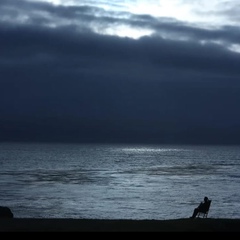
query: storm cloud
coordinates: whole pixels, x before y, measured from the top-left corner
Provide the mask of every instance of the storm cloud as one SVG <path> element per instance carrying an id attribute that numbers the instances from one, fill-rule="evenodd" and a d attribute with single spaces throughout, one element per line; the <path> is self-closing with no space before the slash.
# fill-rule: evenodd
<path id="1" fill-rule="evenodd" d="M 94 5 L 74 6 L 54 5 L 46 2 L 15 0 L 2 0 L 0 6 L 0 141 L 63 141 L 86 142 L 117 142 L 194 143 L 211 144 L 227 143 L 235 144 L 240 143 L 240 58 L 239 47 L 240 31 L 237 26 L 228 24 L 215 28 L 206 28 L 167 17 L 159 18 L 148 15 L 139 15 L 124 11 L 114 12 Z M 123 37 L 107 33 L 106 29 L 125 25 L 137 29 L 150 30 L 151 34 L 139 38 Z M 238 20 L 236 14 L 234 20 Z"/>

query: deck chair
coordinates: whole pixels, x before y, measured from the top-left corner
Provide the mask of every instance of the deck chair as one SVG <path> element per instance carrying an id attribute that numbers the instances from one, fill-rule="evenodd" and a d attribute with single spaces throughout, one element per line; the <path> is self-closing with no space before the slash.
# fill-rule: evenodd
<path id="1" fill-rule="evenodd" d="M 208 200 L 208 204 L 206 205 L 205 206 L 205 207 L 198 212 L 197 216 L 198 218 L 202 217 L 203 218 L 207 218 L 210 207 L 212 200 Z"/>

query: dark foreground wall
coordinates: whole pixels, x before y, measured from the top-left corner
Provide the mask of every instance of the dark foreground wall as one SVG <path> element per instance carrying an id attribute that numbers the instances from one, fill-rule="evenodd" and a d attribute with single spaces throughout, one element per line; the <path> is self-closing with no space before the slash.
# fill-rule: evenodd
<path id="1" fill-rule="evenodd" d="M 3 232 L 73 232 L 240 232 L 240 219 L 187 219 L 165 220 L 104 220 L 82 219 L 28 219 L 14 218 L 12 219 L 0 219 L 0 231 Z"/>

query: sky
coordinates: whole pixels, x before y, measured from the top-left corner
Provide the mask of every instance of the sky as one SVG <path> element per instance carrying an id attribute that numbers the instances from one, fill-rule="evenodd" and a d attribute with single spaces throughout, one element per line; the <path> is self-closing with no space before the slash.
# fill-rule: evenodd
<path id="1" fill-rule="evenodd" d="M 240 0 L 111 0 L 0 0 L 0 141 L 44 141 L 73 142 L 130 143 L 195 144 L 240 144 Z"/>

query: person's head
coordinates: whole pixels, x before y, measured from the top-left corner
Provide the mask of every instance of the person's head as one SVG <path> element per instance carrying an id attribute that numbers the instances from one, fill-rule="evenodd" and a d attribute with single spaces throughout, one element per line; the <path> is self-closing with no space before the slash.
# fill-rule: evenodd
<path id="1" fill-rule="evenodd" d="M 204 199 L 205 203 L 206 202 L 208 201 L 208 197 L 205 196 Z"/>

